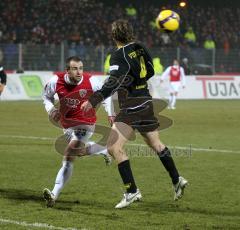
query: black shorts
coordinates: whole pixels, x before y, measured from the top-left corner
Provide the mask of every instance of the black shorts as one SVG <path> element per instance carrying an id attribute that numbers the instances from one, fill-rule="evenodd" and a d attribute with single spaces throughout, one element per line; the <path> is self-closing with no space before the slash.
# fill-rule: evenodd
<path id="1" fill-rule="evenodd" d="M 159 126 L 159 124 L 158 120 L 154 115 L 152 100 L 139 107 L 135 108 L 133 108 L 121 109 L 119 113 L 116 117 L 115 122 L 122 122 L 130 126 L 134 129 L 138 130 L 140 133 L 149 132 L 156 130 Z"/>

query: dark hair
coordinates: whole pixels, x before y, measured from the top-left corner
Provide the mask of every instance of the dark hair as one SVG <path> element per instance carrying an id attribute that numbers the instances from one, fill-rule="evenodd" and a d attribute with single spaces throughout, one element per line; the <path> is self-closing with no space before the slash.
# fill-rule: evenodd
<path id="1" fill-rule="evenodd" d="M 66 69 L 69 70 L 70 68 L 70 62 L 72 61 L 79 62 L 82 60 L 77 56 L 70 56 L 72 57 L 68 57 L 66 60 Z"/>
<path id="2" fill-rule="evenodd" d="M 112 38 L 116 41 L 120 42 L 124 44 L 128 43 L 134 40 L 133 28 L 132 25 L 126 20 L 121 19 L 114 21 L 112 24 Z"/>
<path id="3" fill-rule="evenodd" d="M 179 59 L 175 58 L 174 60 L 173 58 L 173 62 L 177 61 L 179 65 L 180 63 Z"/>

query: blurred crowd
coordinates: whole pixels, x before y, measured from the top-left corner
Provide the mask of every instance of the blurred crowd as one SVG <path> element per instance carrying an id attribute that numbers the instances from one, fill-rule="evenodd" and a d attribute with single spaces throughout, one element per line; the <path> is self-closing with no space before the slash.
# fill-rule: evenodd
<path id="1" fill-rule="evenodd" d="M 220 7 L 190 5 L 184 9 L 171 5 L 164 6 L 156 1 L 141 1 L 141 4 L 136 5 L 132 5 L 127 1 L 119 1 L 115 3 L 107 1 L 87 0 L 17 0 L 13 1 L 9 0 L 0 1 L 0 44 L 8 44 L 4 51 L 14 56 L 17 53 L 15 44 L 23 43 L 29 45 L 29 47 L 39 44 L 50 45 L 57 45 L 63 42 L 68 45 L 68 54 L 75 54 L 77 49 L 80 55 L 85 53 L 85 48 L 90 46 L 94 47 L 109 46 L 113 45 L 110 35 L 110 23 L 114 20 L 120 18 L 125 18 L 131 21 L 133 25 L 138 39 L 143 42 L 149 47 L 180 47 L 184 49 L 193 48 L 202 48 L 209 50 L 216 48 L 222 49 L 223 55 L 228 55 L 231 49 L 240 48 L 240 8 Z M 159 12 L 164 7 L 167 9 L 172 9 L 179 13 L 181 18 L 181 25 L 179 30 L 172 34 L 161 33 L 155 26 L 155 19 Z"/>
<path id="2" fill-rule="evenodd" d="M 206 7 L 190 5 L 186 8 L 182 9 L 169 5 L 164 7 L 176 10 L 181 15 L 181 27 L 179 31 L 169 37 L 157 31 L 153 23 L 156 17 L 163 6 L 151 4 L 150 1 L 142 1 L 142 4 L 136 6 L 117 3 L 113 5 L 109 5 L 96 0 L 80 0 L 76 1 L 70 0 L 5 0 L 0 2 L 0 7 L 1 11 L 0 18 L 0 43 L 8 43 L 11 41 L 15 43 L 25 43 L 29 42 L 36 43 L 59 43 L 62 41 L 74 42 L 78 43 L 81 42 L 85 45 L 111 45 L 112 42 L 109 36 L 109 24 L 114 20 L 118 18 L 127 18 L 133 22 L 138 38 L 150 46 L 177 46 L 188 42 L 184 35 L 191 29 L 197 38 L 190 45 L 203 48 L 204 42 L 207 38 L 213 39 L 217 48 L 224 48 L 228 47 L 238 48 L 240 43 L 239 38 L 240 8 L 222 8 Z M 134 8 L 135 12 L 128 11 L 129 8 Z"/>

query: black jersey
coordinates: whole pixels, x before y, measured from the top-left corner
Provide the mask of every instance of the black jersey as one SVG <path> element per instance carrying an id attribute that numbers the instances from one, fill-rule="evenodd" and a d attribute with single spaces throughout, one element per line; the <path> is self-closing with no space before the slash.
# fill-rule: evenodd
<path id="1" fill-rule="evenodd" d="M 0 64 L 0 83 L 6 85 L 6 79 L 7 77 L 5 72 L 2 66 Z"/>
<path id="2" fill-rule="evenodd" d="M 118 49 L 111 55 L 110 64 L 110 76 L 107 81 L 103 86 L 102 89 L 93 94 L 89 99 L 91 103 L 94 107 L 101 101 L 110 96 L 117 91 L 118 95 L 119 107 L 124 108 L 137 106 L 143 103 L 143 101 L 151 99 L 148 88 L 147 80 L 153 76 L 154 74 L 152 59 L 148 51 L 143 45 L 139 43 L 133 42 L 122 47 Z M 143 99 L 143 100 L 136 99 L 138 98 Z"/>

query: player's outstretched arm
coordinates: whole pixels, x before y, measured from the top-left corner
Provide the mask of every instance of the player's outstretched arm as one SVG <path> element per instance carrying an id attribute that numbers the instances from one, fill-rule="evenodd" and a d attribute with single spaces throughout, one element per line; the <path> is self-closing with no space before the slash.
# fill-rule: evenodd
<path id="1" fill-rule="evenodd" d="M 46 111 L 49 115 L 50 118 L 57 122 L 60 118 L 60 113 L 58 109 L 54 106 L 54 96 L 56 92 L 56 88 L 57 76 L 56 76 L 52 78 L 51 78 L 49 82 L 45 85 L 42 97 L 44 106 Z"/>

